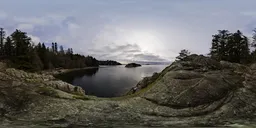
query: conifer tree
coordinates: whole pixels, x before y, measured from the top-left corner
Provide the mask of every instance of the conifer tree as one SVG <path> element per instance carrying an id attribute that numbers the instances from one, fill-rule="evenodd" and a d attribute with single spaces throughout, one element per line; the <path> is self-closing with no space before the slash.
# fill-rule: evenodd
<path id="1" fill-rule="evenodd" d="M 58 51 L 58 46 L 56 41 L 54 44 L 54 50 L 56 54 Z"/>
<path id="2" fill-rule="evenodd" d="M 3 56 L 4 54 L 4 45 L 5 33 L 4 28 L 0 28 L 0 55 Z"/>
<path id="3" fill-rule="evenodd" d="M 219 30 L 219 33 L 215 35 L 213 35 L 211 51 L 210 53 L 211 57 L 217 60 L 222 60 L 239 63 L 245 63 L 249 62 L 250 58 L 249 42 L 247 37 L 243 35 L 241 31 L 238 30 L 237 32 L 233 33 L 229 33 L 229 31 L 225 30 Z"/>
<path id="4" fill-rule="evenodd" d="M 55 51 L 55 46 L 53 42 L 52 43 L 52 49 L 51 49 L 54 54 Z"/>
<path id="5" fill-rule="evenodd" d="M 31 71 L 39 71 L 43 69 L 44 67 L 44 66 L 40 58 L 37 53 L 36 49 L 34 49 L 31 55 L 32 55 L 31 58 Z"/>
<path id="6" fill-rule="evenodd" d="M 212 44 L 212 46 L 210 52 L 211 57 L 217 60 L 227 60 L 227 51 L 226 47 L 230 36 L 230 34 L 228 30 L 220 30 L 219 29 L 218 34 L 213 35 Z"/>
<path id="7" fill-rule="evenodd" d="M 23 56 L 27 55 L 28 51 L 30 50 L 29 48 L 31 45 L 31 38 L 27 36 L 27 33 L 25 32 L 19 31 L 21 30 L 16 29 L 16 31 L 11 34 L 11 37 L 15 47 L 15 55 L 18 56 Z"/>
<path id="8" fill-rule="evenodd" d="M 58 52 L 58 46 L 57 42 L 53 42 L 51 48 L 45 46 L 45 44 L 40 42 L 36 45 L 31 42 L 31 38 L 28 36 L 26 32 L 23 32 L 17 29 L 11 34 L 11 35 L 6 37 L 5 44 L 4 42 L 2 47 L 0 42 L 1 53 L 3 51 L 5 52 L 0 54 L 5 56 L 6 57 L 0 56 L 4 59 L 8 59 L 9 61 L 8 62 L 11 67 L 20 69 L 28 71 L 37 71 L 50 69 L 57 68 L 80 68 L 88 66 L 98 66 L 98 62 L 95 58 L 91 57 L 86 57 L 82 55 L 77 54 L 73 55 L 73 49 L 69 48 L 65 54 L 63 46 L 60 46 L 60 52 Z M 4 39 L 4 32 L 2 32 L 1 36 L 0 36 L 3 41 Z"/>
<path id="9" fill-rule="evenodd" d="M 10 37 L 8 36 L 6 39 L 6 41 L 4 45 L 5 56 L 6 55 L 8 57 L 12 56 L 13 54 L 14 49 L 12 41 Z"/>
<path id="10" fill-rule="evenodd" d="M 190 55 L 190 52 L 188 50 L 184 49 L 180 51 L 179 56 L 176 57 L 177 60 L 182 60 L 186 57 Z"/>
<path id="11" fill-rule="evenodd" d="M 60 49 L 60 54 L 63 55 L 65 53 L 64 50 L 63 46 L 61 44 Z"/>

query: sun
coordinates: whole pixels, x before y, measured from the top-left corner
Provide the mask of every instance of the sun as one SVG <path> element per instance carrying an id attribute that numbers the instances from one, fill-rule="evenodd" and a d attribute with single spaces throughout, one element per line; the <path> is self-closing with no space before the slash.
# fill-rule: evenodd
<path id="1" fill-rule="evenodd" d="M 153 34 L 155 33 L 144 31 L 146 32 L 136 31 L 134 32 L 132 32 L 129 36 L 127 40 L 129 42 L 135 43 L 136 44 L 141 48 L 142 52 L 155 52 L 157 48 L 161 45 L 161 41 L 157 36 L 157 34 Z"/>

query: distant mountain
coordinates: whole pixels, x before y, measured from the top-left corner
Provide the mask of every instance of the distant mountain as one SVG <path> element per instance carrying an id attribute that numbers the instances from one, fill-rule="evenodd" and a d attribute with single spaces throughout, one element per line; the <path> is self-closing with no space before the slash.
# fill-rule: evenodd
<path id="1" fill-rule="evenodd" d="M 132 63 L 137 63 L 143 65 L 168 65 L 172 63 L 170 62 L 154 62 L 140 61 L 132 61 Z"/>
<path id="2" fill-rule="evenodd" d="M 99 60 L 99 65 L 122 65 L 122 64 L 116 61 L 111 60 L 107 60 L 105 61 L 101 60 L 100 62 Z"/>

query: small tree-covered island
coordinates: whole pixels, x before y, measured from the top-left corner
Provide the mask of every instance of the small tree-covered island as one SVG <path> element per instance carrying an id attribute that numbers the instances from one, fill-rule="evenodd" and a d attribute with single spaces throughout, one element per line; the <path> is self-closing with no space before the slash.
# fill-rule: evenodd
<path id="1" fill-rule="evenodd" d="M 27 33 L 17 29 L 10 35 L 6 35 L 4 29 L 0 30 L 0 53 L 1 57 L 0 70 L 0 126 L 5 127 L 61 127 L 65 128 L 96 127 L 156 127 L 201 127 L 205 126 L 218 127 L 225 127 L 240 126 L 255 127 L 256 103 L 256 50 L 256 30 L 253 36 L 252 41 L 239 30 L 232 33 L 227 30 L 219 30 L 217 34 L 214 34 L 211 43 L 209 54 L 205 55 L 197 55 L 185 49 L 181 51 L 175 61 L 168 65 L 165 69 L 158 73 L 142 78 L 141 81 L 122 96 L 110 98 L 101 98 L 86 94 L 83 88 L 65 82 L 50 74 L 43 72 L 52 69 L 74 69 L 78 70 L 91 67 L 99 67 L 99 65 L 120 65 L 120 63 L 115 61 L 98 61 L 95 57 L 76 54 L 73 52 L 72 48 L 64 49 L 64 47 L 55 42 L 50 44 L 36 42 L 32 42 Z M 124 72 L 137 70 L 135 68 L 125 68 Z M 94 75 L 96 71 L 92 71 L 89 76 Z M 121 69 L 126 67 L 118 66 Z"/>
<path id="2" fill-rule="evenodd" d="M 130 63 L 128 64 L 124 67 L 129 68 L 140 67 L 142 65 L 135 63 Z"/>
<path id="3" fill-rule="evenodd" d="M 122 65 L 122 64 L 116 61 L 111 60 L 107 60 L 105 61 L 101 60 L 100 62 L 99 60 L 99 65 Z"/>

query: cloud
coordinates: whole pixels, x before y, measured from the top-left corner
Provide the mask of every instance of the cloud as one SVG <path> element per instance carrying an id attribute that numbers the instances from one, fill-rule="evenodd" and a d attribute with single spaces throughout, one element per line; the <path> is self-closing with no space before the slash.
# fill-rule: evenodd
<path id="1" fill-rule="evenodd" d="M 8 15 L 4 12 L 1 12 L 0 10 L 0 20 L 2 20 L 6 18 L 7 16 Z"/>
<path id="2" fill-rule="evenodd" d="M 21 25 L 20 23 L 17 27 L 17 29 L 19 29 L 23 31 L 30 32 L 34 30 L 34 25 L 33 24 L 23 23 Z"/>
<path id="3" fill-rule="evenodd" d="M 256 10 L 254 5 L 256 4 L 255 0 L 249 0 L 245 2 L 237 0 L 226 0 L 204 1 L 200 0 L 186 1 L 170 0 L 163 1 L 147 0 L 123 2 L 124 1 L 107 1 L 103 0 L 93 1 L 73 1 L 63 0 L 62 4 L 48 0 L 38 2 L 26 1 L 19 2 L 15 5 L 9 1 L 5 0 L 1 3 L 4 5 L 0 11 L 0 22 L 7 31 L 9 33 L 18 28 L 27 32 L 35 42 L 40 41 L 48 43 L 55 41 L 66 47 L 72 47 L 75 52 L 87 55 L 92 55 L 99 59 L 130 60 L 159 60 L 157 61 L 173 60 L 181 49 L 187 49 L 194 53 L 204 54 L 208 53 L 211 43 L 211 35 L 215 34 L 220 29 L 227 29 L 233 31 L 240 29 L 245 34 L 249 36 L 256 25 L 255 23 L 256 19 L 255 15 Z M 38 8 L 48 4 L 47 8 Z"/>
<path id="4" fill-rule="evenodd" d="M 167 60 L 161 58 L 160 56 L 152 54 L 146 53 L 147 54 L 143 53 L 145 54 L 141 53 L 139 54 L 135 54 L 133 55 L 134 59 L 134 60 L 139 61 L 149 61 L 162 62 L 166 62 Z"/>
<path id="5" fill-rule="evenodd" d="M 1 25 L 8 31 L 8 35 L 16 29 L 19 29 L 26 32 L 31 35 L 35 36 L 38 38 L 40 37 L 44 41 L 48 42 L 52 42 L 64 31 L 71 31 L 75 32 L 74 27 L 75 27 L 74 23 L 70 23 L 70 21 L 74 21 L 75 17 L 74 19 L 72 16 L 56 14 L 52 13 L 53 14 L 47 14 L 39 16 L 19 16 L 7 15 L 7 13 L 0 12 L 0 19 Z M 1 19 L 1 14 L 5 14 L 6 17 L 3 19 Z"/>
<path id="6" fill-rule="evenodd" d="M 46 25 L 50 24 L 50 22 L 48 18 L 44 17 L 19 17 L 15 16 L 14 18 L 13 16 L 13 22 L 22 23 L 30 24 L 37 25 Z"/>
<path id="7" fill-rule="evenodd" d="M 116 45 L 112 44 L 112 46 L 105 46 L 101 48 L 93 49 L 89 49 L 89 52 L 93 55 L 98 57 L 98 59 L 105 60 L 115 60 L 128 62 L 131 61 L 140 61 L 153 62 L 151 61 L 158 62 L 156 61 L 162 62 L 166 62 L 169 60 L 164 59 L 158 55 L 151 53 L 146 53 L 142 51 L 140 47 L 136 44 L 132 44 Z"/>
<path id="8" fill-rule="evenodd" d="M 31 35 L 28 35 L 31 39 L 34 44 L 37 44 L 42 41 L 41 40 L 39 37 Z"/>
<path id="9" fill-rule="evenodd" d="M 141 52 L 141 51 L 140 47 L 136 44 L 126 44 L 122 45 L 118 45 L 110 46 L 106 46 L 102 48 L 104 52 L 112 52 L 116 53 L 115 52 L 130 53 L 133 52 L 131 53 Z"/>

